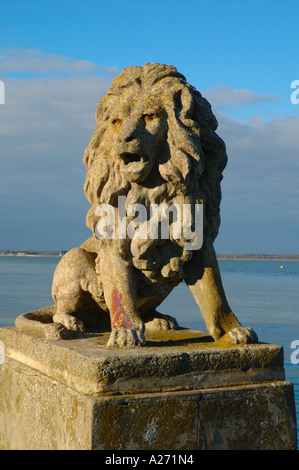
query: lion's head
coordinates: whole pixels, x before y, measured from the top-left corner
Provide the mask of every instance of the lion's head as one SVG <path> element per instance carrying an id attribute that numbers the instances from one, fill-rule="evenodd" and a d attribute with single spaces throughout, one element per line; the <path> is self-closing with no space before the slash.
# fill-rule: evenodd
<path id="1" fill-rule="evenodd" d="M 216 135 L 217 122 L 211 110 L 211 106 L 196 89 L 187 83 L 185 77 L 178 72 L 174 66 L 155 64 L 146 64 L 142 67 L 135 66 L 126 68 L 113 82 L 106 95 L 98 104 L 96 114 L 97 123 L 94 134 L 85 152 L 84 159 L 87 170 L 85 193 L 92 207 L 87 216 L 87 225 L 94 232 L 96 222 L 95 207 L 101 203 L 116 204 L 118 195 L 129 195 L 132 202 L 139 202 L 145 205 L 175 200 L 181 195 L 193 203 L 200 200 L 204 203 L 204 239 L 208 237 L 214 240 L 218 232 L 220 222 L 219 209 L 221 197 L 220 183 L 227 159 L 224 142 Z"/>

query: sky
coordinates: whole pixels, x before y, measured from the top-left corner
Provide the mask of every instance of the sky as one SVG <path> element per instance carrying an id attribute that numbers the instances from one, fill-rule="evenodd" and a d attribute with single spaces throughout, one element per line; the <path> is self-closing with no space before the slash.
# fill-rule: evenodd
<path id="1" fill-rule="evenodd" d="M 94 131 L 96 105 L 105 94 L 113 79 L 127 66 L 155 62 L 173 65 L 208 99 L 219 124 L 217 133 L 226 143 L 228 159 L 222 184 L 221 224 L 215 247 L 218 253 L 243 253 L 284 254 L 299 253 L 299 106 L 296 91 L 299 85 L 291 89 L 292 82 L 299 80 L 298 29 L 299 0 L 208 0 L 106 0 L 31 0 L 0 0 L 1 29 L 0 34 L 0 81 L 4 86 L 4 95 L 0 101 L 0 250 L 67 250 L 82 243 L 92 234 L 85 224 L 86 213 L 90 206 L 82 190 L 86 173 L 83 161 L 84 151 Z"/>

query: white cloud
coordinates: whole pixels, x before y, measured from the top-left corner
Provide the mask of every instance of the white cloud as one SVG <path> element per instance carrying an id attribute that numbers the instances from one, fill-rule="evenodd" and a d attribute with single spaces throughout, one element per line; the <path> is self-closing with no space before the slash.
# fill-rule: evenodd
<path id="1" fill-rule="evenodd" d="M 3 73 L 19 72 L 40 73 L 38 74 L 60 73 L 71 74 L 83 72 L 96 72 L 100 69 L 96 64 L 85 60 L 76 60 L 60 55 L 50 53 L 38 50 L 28 50 L 21 48 L 14 48 L 12 49 L 0 51 L 0 72 Z"/>
<path id="2" fill-rule="evenodd" d="M 283 203 L 286 197 L 297 190 L 299 169 L 297 129 L 299 125 L 299 117 L 282 118 L 264 122 L 259 119 L 252 119 L 251 124 L 245 124 L 222 114 L 218 119 L 219 123 L 219 133 L 226 143 L 229 160 L 225 174 L 225 178 L 230 178 L 228 191 L 233 192 L 235 186 L 239 187 L 239 182 L 247 186 L 255 185 L 255 189 L 250 195 L 251 200 L 261 201 L 263 203 Z M 271 201 L 265 201 L 266 191 L 271 197 Z M 297 202 L 294 197 L 293 204 L 297 206 Z M 247 191 L 243 190 L 244 199 Z M 275 180 L 275 185 L 269 183 Z"/>
<path id="3" fill-rule="evenodd" d="M 51 178 L 53 188 L 58 174 L 65 175 L 65 181 L 69 180 L 68 174 L 82 173 L 82 179 L 85 175 L 82 161 L 84 149 L 87 145 L 95 127 L 95 113 L 97 103 L 105 94 L 112 80 L 96 76 L 87 76 L 83 78 L 75 77 L 64 80 L 60 78 L 36 79 L 10 79 L 6 81 L 6 104 L 1 107 L 0 120 L 1 152 L 0 159 L 2 171 L 0 177 L 2 181 L 0 188 L 2 195 L 16 194 L 32 180 L 36 181 L 35 185 L 39 185 L 40 176 Z M 13 188 L 7 178 L 5 172 L 9 172 L 14 182 L 23 176 L 23 183 Z M 60 191 L 62 198 L 64 192 Z"/>
<path id="4" fill-rule="evenodd" d="M 75 65 L 66 58 L 39 53 L 28 67 L 31 71 L 45 70 L 48 75 L 44 77 L 22 79 L 10 78 L 4 79 L 6 96 L 5 105 L 0 106 L 1 169 L 0 176 L 1 223 L 0 248 L 21 249 L 66 249 L 83 240 L 90 233 L 85 227 L 86 212 L 89 206 L 83 191 L 85 168 L 83 164 L 83 154 L 94 129 L 96 104 L 105 94 L 111 82 L 108 72 L 112 74 L 117 72 L 117 68 L 103 67 L 98 70 L 108 73 L 106 78 L 94 73 L 77 74 L 77 70 L 89 70 L 88 62 Z M 235 104 L 269 101 L 269 97 L 245 90 L 241 91 L 227 87 L 217 97 L 214 90 L 208 90 L 202 93 L 211 103 L 219 123 L 218 133 L 225 141 L 229 158 L 223 181 L 222 224 L 220 231 L 221 252 L 276 251 L 271 248 L 267 249 L 266 233 L 274 227 L 277 232 L 274 238 L 278 251 L 289 251 L 283 248 L 284 243 L 292 249 L 289 238 L 290 230 L 285 234 L 285 225 L 298 229 L 298 178 L 299 170 L 298 147 L 298 136 L 299 117 L 280 118 L 265 122 L 256 115 L 245 123 L 216 110 L 228 103 Z M 70 71 L 68 78 L 53 76 L 53 70 Z M 13 64 L 6 63 L 6 70 L 13 70 Z M 51 63 L 42 65 L 47 56 Z M 253 244 L 260 245 L 259 249 L 250 248 Z M 278 223 L 278 217 L 285 222 Z"/>
<path id="5" fill-rule="evenodd" d="M 111 78 L 88 74 L 89 75 L 71 76 L 66 79 L 50 76 L 43 78 L 19 79 L 5 78 L 6 103 L 0 107 L 0 136 L 1 142 L 0 165 L 0 214 L 1 222 L 0 247 L 10 249 L 17 247 L 21 249 L 42 249 L 47 247 L 51 249 L 66 249 L 83 241 L 90 234 L 85 225 L 85 219 L 89 204 L 84 195 L 83 188 L 85 177 L 85 168 L 83 162 L 83 155 L 94 130 L 96 105 L 105 94 L 111 83 Z"/>
<path id="6" fill-rule="evenodd" d="M 247 124 L 222 114 L 217 115 L 219 124 L 218 133 L 225 141 L 228 155 L 228 164 L 225 170 L 222 185 L 222 223 L 218 242 L 218 252 L 225 251 L 260 253 L 298 253 L 299 211 L 298 201 L 299 151 L 298 138 L 299 116 L 275 119 L 265 122 L 258 117 L 253 118 Z"/>
<path id="7" fill-rule="evenodd" d="M 270 102 L 276 100 L 276 98 L 262 94 L 259 94 L 247 89 L 235 89 L 229 86 L 219 85 L 212 89 L 202 91 L 203 96 L 212 104 L 214 109 L 218 109 L 245 105 Z"/>

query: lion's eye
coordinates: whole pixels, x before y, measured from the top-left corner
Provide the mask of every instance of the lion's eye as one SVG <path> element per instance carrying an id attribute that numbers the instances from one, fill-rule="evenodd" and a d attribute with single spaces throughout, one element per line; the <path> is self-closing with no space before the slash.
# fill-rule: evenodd
<path id="1" fill-rule="evenodd" d="M 121 125 L 122 121 L 121 119 L 114 119 L 113 118 L 112 123 L 114 126 L 118 126 Z"/>
<path id="2" fill-rule="evenodd" d="M 157 115 L 153 113 L 154 114 L 150 114 L 144 115 L 144 118 L 145 122 L 150 122 L 159 117 Z"/>

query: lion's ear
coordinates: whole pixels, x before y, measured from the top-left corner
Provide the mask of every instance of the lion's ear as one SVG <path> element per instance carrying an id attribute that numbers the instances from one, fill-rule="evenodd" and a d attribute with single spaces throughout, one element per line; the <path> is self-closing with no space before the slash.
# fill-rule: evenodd
<path id="1" fill-rule="evenodd" d="M 194 106 L 194 100 L 192 95 L 189 91 L 188 88 L 185 87 L 181 89 L 180 97 L 181 103 L 181 108 L 180 117 L 183 122 L 187 119 L 188 120 L 192 118 Z"/>
<path id="2" fill-rule="evenodd" d="M 98 102 L 95 115 L 96 121 L 98 124 L 102 124 L 104 122 L 109 118 L 111 108 L 113 107 L 113 99 L 110 97 L 105 96 L 104 98 L 103 98 Z"/>
<path id="3" fill-rule="evenodd" d="M 102 121 L 104 113 L 104 105 L 103 100 L 100 100 L 97 106 L 95 116 L 97 124 L 98 123 Z"/>
<path id="4" fill-rule="evenodd" d="M 205 128 L 210 128 L 215 131 L 218 127 L 218 123 L 216 118 L 213 113 L 211 108 L 211 104 L 196 90 L 194 94 L 195 99 L 195 103 L 193 115 L 193 119 L 198 123 L 200 127 Z"/>
<path id="5" fill-rule="evenodd" d="M 194 98 L 193 87 L 179 84 L 178 83 L 176 87 L 173 91 L 173 102 L 175 115 L 180 122 L 185 126 L 190 128 L 198 134 L 200 127 L 197 118 L 196 107 L 196 103 Z"/>

